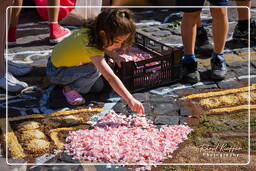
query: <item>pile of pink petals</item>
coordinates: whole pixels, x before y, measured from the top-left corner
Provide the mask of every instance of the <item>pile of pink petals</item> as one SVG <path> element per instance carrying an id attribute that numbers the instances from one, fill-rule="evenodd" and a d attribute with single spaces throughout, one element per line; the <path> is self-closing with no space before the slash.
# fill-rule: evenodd
<path id="1" fill-rule="evenodd" d="M 66 139 L 65 150 L 67 154 L 73 156 L 74 159 L 85 160 L 93 162 L 97 162 L 126 164 L 130 163 L 143 165 L 161 163 L 164 159 L 171 158 L 171 154 L 179 147 L 177 146 L 186 139 L 188 134 L 192 131 L 190 127 L 184 125 L 162 126 L 160 129 L 153 125 L 153 123 L 144 116 L 138 116 L 138 115 L 126 117 L 125 115 L 117 114 L 112 111 L 103 117 L 101 121 L 95 125 L 94 129 L 79 130 L 70 132 Z"/>
<path id="2" fill-rule="evenodd" d="M 152 55 L 148 53 L 143 51 L 144 50 L 142 50 L 134 47 L 130 47 L 128 48 L 123 52 L 120 50 L 116 50 L 116 53 L 121 57 L 124 59 L 125 59 L 126 62 L 130 61 L 139 62 L 137 61 L 141 61 L 152 58 L 154 57 Z M 150 62 L 145 65 L 146 66 L 154 66 L 160 63 L 158 62 Z M 152 71 L 156 70 L 155 71 L 160 69 L 160 67 L 154 67 L 156 68 L 148 69 L 148 71 Z M 138 67 L 141 68 L 143 68 L 143 66 Z"/>
<path id="3" fill-rule="evenodd" d="M 130 61 L 134 61 L 136 62 L 147 59 L 153 58 L 153 56 L 148 53 L 141 50 L 137 48 L 133 47 L 128 47 L 130 48 L 125 49 L 125 51 L 118 50 L 114 51 L 120 56 L 125 59 L 126 62 Z"/>

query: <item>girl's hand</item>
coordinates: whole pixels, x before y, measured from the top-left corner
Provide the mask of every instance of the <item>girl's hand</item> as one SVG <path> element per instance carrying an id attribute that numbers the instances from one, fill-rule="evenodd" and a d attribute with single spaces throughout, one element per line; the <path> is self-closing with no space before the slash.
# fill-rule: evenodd
<path id="1" fill-rule="evenodd" d="M 122 57 L 118 56 L 117 56 L 113 58 L 115 62 L 118 66 L 120 69 L 121 67 L 121 62 L 126 62 L 126 59 Z"/>
<path id="2" fill-rule="evenodd" d="M 120 69 L 121 67 L 121 63 L 123 62 L 127 62 L 125 61 L 127 60 L 119 55 L 125 53 L 125 49 L 116 49 L 112 51 L 108 51 L 104 52 L 107 53 L 111 58 L 112 59 L 113 59 L 116 64 L 117 64 Z"/>
<path id="3" fill-rule="evenodd" d="M 141 102 L 140 102 L 134 98 L 131 98 L 131 99 L 127 101 L 127 102 L 129 106 L 133 111 L 138 113 L 139 114 L 144 114 L 144 108 Z"/>

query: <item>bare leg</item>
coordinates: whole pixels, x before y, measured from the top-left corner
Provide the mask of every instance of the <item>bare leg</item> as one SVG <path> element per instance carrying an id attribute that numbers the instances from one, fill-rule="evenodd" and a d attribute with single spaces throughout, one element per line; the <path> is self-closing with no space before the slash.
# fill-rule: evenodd
<path id="1" fill-rule="evenodd" d="M 48 8 L 49 25 L 50 39 L 50 43 L 58 43 L 71 34 L 71 31 L 69 29 L 65 29 L 58 24 L 58 20 L 59 12 L 60 9 L 58 7 L 54 7 L 52 8 Z M 60 6 L 60 0 L 47 0 L 47 5 L 50 6 Z"/>
<path id="2" fill-rule="evenodd" d="M 202 26 L 201 23 L 201 15 L 200 15 L 197 22 L 197 28 L 198 28 Z M 201 14 L 201 13 L 200 12 L 200 14 Z"/>
<path id="3" fill-rule="evenodd" d="M 194 54 L 195 45 L 196 33 L 197 23 L 200 17 L 200 11 L 195 11 L 197 12 L 185 13 L 184 14 L 182 20 L 181 29 L 182 35 L 182 39 L 184 47 L 184 50 L 185 54 Z"/>
<path id="4" fill-rule="evenodd" d="M 213 19 L 213 30 L 212 28 L 213 34 L 214 48 L 214 52 L 217 53 L 222 53 L 224 50 L 225 45 L 227 37 L 228 29 L 228 24 L 227 9 L 225 8 L 211 8 L 211 12 Z"/>
<path id="5" fill-rule="evenodd" d="M 14 0 L 13 6 L 19 6 L 19 8 L 12 8 L 12 12 L 10 26 L 12 27 L 16 27 L 19 21 L 19 18 L 20 14 L 22 7 L 21 9 L 23 2 L 23 0 Z"/>
<path id="6" fill-rule="evenodd" d="M 49 22 L 58 22 L 59 8 L 57 7 L 53 7 L 55 8 L 48 8 L 48 12 Z M 60 6 L 60 0 L 47 0 L 47 5 L 50 6 Z"/>
<path id="7" fill-rule="evenodd" d="M 246 8 L 237 8 L 238 14 L 238 20 L 249 20 L 250 18 L 248 11 L 248 9 Z M 251 1 L 236 1 L 238 7 L 239 6 L 245 6 L 249 7 L 250 10 L 251 8 Z"/>
<path id="8" fill-rule="evenodd" d="M 0 25 L 0 40 L 1 44 L 0 49 L 0 76 L 4 76 L 6 70 L 5 69 L 4 53 L 5 45 L 6 44 L 5 41 L 6 34 L 5 30 L 6 26 L 6 9 L 7 7 L 12 5 L 12 0 L 1 0 L 0 3 L 0 22 L 1 20 Z"/>

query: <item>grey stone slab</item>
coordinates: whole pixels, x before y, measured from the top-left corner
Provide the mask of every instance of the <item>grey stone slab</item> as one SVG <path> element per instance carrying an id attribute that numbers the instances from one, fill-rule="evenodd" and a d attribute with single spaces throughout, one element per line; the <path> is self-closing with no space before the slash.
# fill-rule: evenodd
<path id="1" fill-rule="evenodd" d="M 49 171 L 74 171 L 78 169 L 79 167 L 83 167 L 82 166 L 76 165 L 58 165 L 54 166 L 48 166 L 47 169 Z"/>
<path id="2" fill-rule="evenodd" d="M 60 158 L 59 156 L 59 161 L 63 162 L 64 163 L 80 163 L 80 161 L 72 158 L 72 156 L 70 156 L 65 153 L 61 153 Z"/>
<path id="3" fill-rule="evenodd" d="M 232 70 L 228 68 L 227 73 L 225 77 L 226 81 L 228 79 L 234 79 L 238 77 L 238 74 Z"/>
<path id="4" fill-rule="evenodd" d="M 124 113 L 126 110 L 126 104 L 122 103 L 123 102 L 118 102 L 112 109 L 117 113 Z"/>
<path id="5" fill-rule="evenodd" d="M 179 124 L 179 116 L 167 116 L 161 115 L 163 116 L 157 116 L 154 121 L 154 124 L 161 125 L 175 125 Z"/>
<path id="6" fill-rule="evenodd" d="M 161 30 L 157 27 L 156 27 L 148 26 L 150 27 L 143 28 L 142 31 L 147 32 L 158 32 Z"/>
<path id="7" fill-rule="evenodd" d="M 256 69 L 251 67 L 250 70 L 250 75 L 256 75 Z"/>
<path id="8" fill-rule="evenodd" d="M 217 84 L 205 84 L 197 86 L 193 87 L 196 89 L 201 89 L 199 90 L 204 89 L 217 89 L 218 88 Z"/>
<path id="9" fill-rule="evenodd" d="M 144 108 L 145 110 L 145 114 L 147 114 L 147 115 L 152 113 L 153 107 L 153 105 L 149 103 L 143 103 Z"/>
<path id="10" fill-rule="evenodd" d="M 234 61 L 236 62 L 228 63 L 228 67 L 233 70 L 244 68 L 248 68 L 248 62 L 246 61 L 247 62 L 241 61 Z"/>
<path id="11" fill-rule="evenodd" d="M 249 78 L 238 78 L 238 79 L 240 82 L 246 84 L 247 86 L 249 82 Z M 250 80 L 252 84 L 252 80 L 255 80 L 256 82 L 256 79 L 255 78 L 251 78 Z"/>
<path id="12" fill-rule="evenodd" d="M 123 167 L 117 166 L 119 167 L 115 166 L 112 166 L 107 168 L 106 166 L 101 166 L 99 165 L 94 167 L 98 170 L 96 171 L 131 171 L 128 169 Z"/>
<path id="13" fill-rule="evenodd" d="M 252 66 L 252 67 L 256 68 L 256 60 L 251 60 L 250 62 Z"/>
<path id="14" fill-rule="evenodd" d="M 232 71 L 236 74 L 236 77 L 247 75 L 248 75 L 248 68 L 239 68 L 241 69 L 236 69 Z"/>
<path id="15" fill-rule="evenodd" d="M 161 39 L 160 41 L 165 44 L 173 47 L 175 46 L 179 46 L 177 45 L 182 46 L 183 44 L 182 45 L 182 40 L 181 36 L 173 35 L 169 35 L 171 36 L 167 36 L 162 38 Z"/>
<path id="16" fill-rule="evenodd" d="M 48 168 L 46 166 L 42 166 L 38 165 L 40 166 L 33 166 L 28 170 L 33 171 L 48 171 Z"/>
<path id="17" fill-rule="evenodd" d="M 187 125 L 187 121 L 188 117 L 181 117 L 183 116 L 179 117 L 179 124 Z"/>
<path id="18" fill-rule="evenodd" d="M 177 111 L 179 110 L 179 105 L 176 103 L 160 103 L 153 105 L 154 108 L 153 113 L 161 115 L 177 115 Z"/>
<path id="19" fill-rule="evenodd" d="M 166 24 L 162 24 L 157 27 L 161 30 L 166 30 L 170 31 L 170 28 L 168 23 Z"/>
<path id="20" fill-rule="evenodd" d="M 136 93 L 132 95 L 138 100 L 142 102 L 146 102 L 149 98 L 149 93 L 146 92 L 142 93 Z"/>
<path id="21" fill-rule="evenodd" d="M 168 96 L 163 95 L 151 94 L 149 98 L 149 101 L 147 101 L 151 104 L 155 104 L 166 103 L 173 103 L 175 102 L 175 98 Z"/>
<path id="22" fill-rule="evenodd" d="M 238 87 L 242 85 L 241 82 L 239 82 L 238 80 L 228 81 L 224 81 L 226 80 L 222 81 L 221 81 L 216 84 L 218 84 L 218 88 L 219 87 L 222 89 L 233 88 Z"/>
<path id="23" fill-rule="evenodd" d="M 171 35 L 171 32 L 169 31 L 159 31 L 152 33 L 152 36 L 157 37 L 167 37 Z"/>
<path id="24" fill-rule="evenodd" d="M 181 97 L 188 94 L 198 93 L 198 89 L 192 88 L 184 88 L 186 89 L 175 90 L 174 93 L 178 95 L 180 97 Z"/>

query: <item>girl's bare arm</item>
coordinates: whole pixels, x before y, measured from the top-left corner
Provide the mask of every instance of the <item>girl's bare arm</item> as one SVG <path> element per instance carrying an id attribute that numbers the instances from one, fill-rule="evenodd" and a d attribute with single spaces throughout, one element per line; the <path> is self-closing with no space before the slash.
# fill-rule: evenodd
<path id="1" fill-rule="evenodd" d="M 95 57 L 91 57 L 92 62 L 96 67 L 102 74 L 104 77 L 109 83 L 114 90 L 115 91 L 126 101 L 131 108 L 133 110 L 139 113 L 144 113 L 144 108 L 142 104 L 133 97 L 123 84 L 119 78 L 115 75 L 113 71 L 110 67 L 105 60 L 103 56 L 93 56 Z"/>

